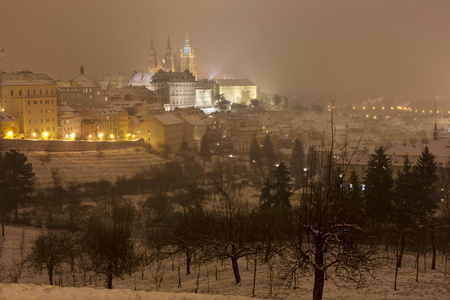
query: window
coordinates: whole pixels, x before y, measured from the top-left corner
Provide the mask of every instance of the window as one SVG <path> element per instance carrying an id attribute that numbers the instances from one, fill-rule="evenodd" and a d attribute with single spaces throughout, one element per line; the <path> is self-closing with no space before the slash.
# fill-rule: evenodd
<path id="1" fill-rule="evenodd" d="M 46 122 L 50 122 L 50 118 L 46 118 Z"/>
<path id="2" fill-rule="evenodd" d="M 45 104 L 49 104 L 49 100 L 45 100 Z"/>
<path id="3" fill-rule="evenodd" d="M 11 96 L 15 95 L 14 94 L 13 90 L 11 90 Z"/>
<path id="4" fill-rule="evenodd" d="M 27 91 L 27 95 L 29 96 L 30 95 L 30 91 L 28 89 Z"/>
<path id="5" fill-rule="evenodd" d="M 37 91 L 33 90 L 33 95 L 36 95 L 36 92 Z"/>
<path id="6" fill-rule="evenodd" d="M 35 100 L 34 99 L 33 104 L 37 104 L 37 100 Z"/>
<path id="7" fill-rule="evenodd" d="M 32 101 L 28 101 L 28 105 L 30 105 L 30 102 Z"/>
<path id="8" fill-rule="evenodd" d="M 46 90 L 46 95 L 48 95 L 48 90 Z"/>
<path id="9" fill-rule="evenodd" d="M 39 94 L 42 95 L 42 90 L 39 90 Z"/>
<path id="10" fill-rule="evenodd" d="M 22 96 L 22 90 L 19 90 L 19 95 Z"/>
<path id="11" fill-rule="evenodd" d="M 42 100 L 40 100 L 40 104 L 42 104 Z"/>

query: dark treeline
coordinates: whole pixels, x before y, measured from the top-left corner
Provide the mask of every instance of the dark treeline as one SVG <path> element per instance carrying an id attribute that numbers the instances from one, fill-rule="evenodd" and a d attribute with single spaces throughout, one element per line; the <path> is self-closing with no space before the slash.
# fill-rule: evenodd
<path id="1" fill-rule="evenodd" d="M 240 265 L 252 260 L 256 276 L 257 266 L 263 264 L 270 266 L 277 264 L 282 281 L 289 287 L 296 287 L 299 274 L 314 274 L 313 299 L 322 299 L 326 276 L 330 276 L 363 285 L 372 273 L 381 249 L 387 256 L 394 254 L 396 269 L 401 268 L 404 253 L 414 253 L 418 273 L 419 257 L 432 253 L 431 268 L 435 268 L 437 252 L 449 255 L 450 227 L 449 190 L 450 175 L 448 169 L 437 169 L 434 155 L 425 147 L 417 162 L 413 164 L 405 156 L 403 167 L 394 179 L 392 162 L 381 146 L 371 156 L 365 177 L 360 179 L 354 172 L 349 172 L 349 164 L 344 165 L 333 159 L 333 147 L 321 155 L 311 146 L 306 156 L 299 140 L 295 141 L 291 162 L 276 162 L 271 142 L 267 135 L 262 148 L 251 145 L 249 163 L 226 158 L 212 157 L 210 151 L 205 151 L 202 158 L 189 154 L 180 155 L 172 160 L 129 178 L 118 178 L 115 184 L 105 181 L 68 185 L 63 185 L 56 171 L 52 173 L 54 185 L 43 191 L 32 191 L 33 172 L 24 155 L 13 150 L 0 155 L 0 215 L 2 227 L 11 222 L 22 222 L 48 228 L 33 244 L 33 250 L 24 263 L 38 270 L 44 268 L 48 273 L 50 285 L 54 283 L 53 274 L 65 265 L 71 274 L 90 272 L 105 276 L 107 288 L 112 288 L 114 279 L 152 264 L 156 289 L 160 286 L 163 276 L 159 273 L 161 262 L 174 256 L 183 257 L 186 275 L 192 274 L 192 263 L 201 264 L 210 261 L 230 261 L 235 282 L 241 283 Z M 248 187 L 256 187 L 259 192 L 259 199 L 249 203 Z M 133 195 L 145 195 L 145 201 L 134 201 Z M 11 164 L 12 156 L 17 164 Z"/>

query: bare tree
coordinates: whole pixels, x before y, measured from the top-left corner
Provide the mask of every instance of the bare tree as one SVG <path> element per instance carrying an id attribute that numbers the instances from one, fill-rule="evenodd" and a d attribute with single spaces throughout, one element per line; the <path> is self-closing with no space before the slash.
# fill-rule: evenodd
<path id="1" fill-rule="evenodd" d="M 85 268 L 96 273 L 105 275 L 107 280 L 107 288 L 112 289 L 112 278 L 119 277 L 132 271 L 139 267 L 141 257 L 136 252 L 136 242 L 133 230 L 136 211 L 130 204 L 125 202 L 119 197 L 112 194 L 104 210 L 96 212 L 88 221 L 82 241 L 85 252 L 86 259 Z"/>
<path id="2" fill-rule="evenodd" d="M 207 243 L 210 245 L 210 249 L 213 256 L 223 259 L 230 259 L 232 263 L 232 267 L 236 283 L 241 283 L 241 278 L 238 263 L 238 259 L 254 253 L 253 249 L 245 242 L 245 227 L 246 219 L 250 213 L 247 201 L 243 200 L 240 186 L 230 182 L 227 183 L 223 182 L 214 182 L 214 189 L 215 195 L 211 203 L 211 208 L 206 214 L 207 224 L 210 224 L 206 238 Z"/>
<path id="3" fill-rule="evenodd" d="M 347 205 L 342 205 L 349 201 L 345 176 L 348 165 L 337 166 L 333 160 L 334 133 L 333 113 L 331 119 L 331 127 L 332 137 L 330 146 L 325 159 L 317 171 L 320 176 L 312 176 L 307 179 L 300 206 L 296 211 L 295 226 L 297 231 L 287 249 L 288 254 L 284 256 L 288 262 L 285 272 L 289 274 L 302 269 L 311 269 L 314 273 L 313 300 L 322 300 L 325 281 L 325 275 L 328 270 L 333 270 L 333 275 L 340 279 L 349 280 L 362 285 L 365 281 L 365 275 L 372 270 L 373 266 L 372 256 L 374 252 L 371 239 L 361 225 L 352 217 L 360 211 L 358 207 Z M 342 211 L 342 206 L 355 211 Z"/>
<path id="4" fill-rule="evenodd" d="M 53 285 L 53 276 L 55 269 L 63 264 L 67 259 L 66 248 L 64 247 L 65 235 L 60 233 L 49 231 L 50 232 L 41 235 L 34 241 L 31 252 L 25 261 L 33 268 L 40 271 L 44 267 L 47 271 L 50 285 Z"/>

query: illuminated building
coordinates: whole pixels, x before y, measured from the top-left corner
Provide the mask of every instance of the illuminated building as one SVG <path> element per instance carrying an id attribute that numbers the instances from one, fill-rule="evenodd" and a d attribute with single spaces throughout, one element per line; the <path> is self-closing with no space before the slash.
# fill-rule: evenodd
<path id="1" fill-rule="evenodd" d="M 57 132 L 57 109 L 56 86 L 55 81 L 45 74 L 41 73 L 33 73 L 29 71 L 24 71 L 16 73 L 0 73 L 0 111 L 7 112 L 19 120 L 20 133 L 25 137 L 30 138 L 49 139 L 56 138 Z"/>
<path id="2" fill-rule="evenodd" d="M 144 139 L 145 143 L 150 144 L 154 148 L 162 152 L 166 146 L 174 151 L 178 151 L 182 145 L 184 137 L 184 122 L 172 114 L 164 114 L 149 116 L 140 124 L 140 137 Z"/>
<path id="3" fill-rule="evenodd" d="M 99 107 L 104 106 L 107 102 L 107 98 L 105 94 L 105 90 L 94 80 L 88 76 L 84 74 L 84 68 L 82 65 L 80 68 L 80 74 L 70 81 L 70 86 L 77 87 L 81 90 L 79 98 L 74 101 L 70 101 L 67 98 L 64 105 L 78 108 L 83 107 Z"/>
<path id="4" fill-rule="evenodd" d="M 180 52 L 179 61 L 177 61 L 177 55 L 176 51 L 172 50 L 170 42 L 170 38 L 168 38 L 167 45 L 165 52 L 164 59 L 161 60 L 157 58 L 157 54 L 155 50 L 152 37 L 151 40 L 148 60 L 147 73 L 156 73 L 161 70 L 167 72 L 183 72 L 187 70 L 193 75 L 195 79 L 198 79 L 198 72 L 196 68 L 195 61 L 195 56 L 194 51 L 190 45 L 187 32 L 186 30 L 186 38 Z"/>
<path id="5" fill-rule="evenodd" d="M 153 76 L 150 85 L 150 89 L 156 91 L 162 97 L 166 110 L 172 110 L 176 108 L 186 108 L 195 106 L 196 96 L 196 82 L 194 76 L 187 71 L 183 72 L 165 72 L 161 70 Z"/>
<path id="6" fill-rule="evenodd" d="M 247 104 L 253 99 L 257 99 L 257 86 L 251 81 L 247 79 L 216 79 L 215 84 L 214 91 L 215 95 L 223 95 L 225 99 L 233 103 L 240 103 Z"/>
<path id="7" fill-rule="evenodd" d="M 127 112 L 124 109 L 111 105 L 107 107 L 99 109 L 89 109 L 86 114 L 99 121 L 99 128 L 97 128 L 97 137 L 101 140 L 117 140 L 126 138 L 127 136 L 129 124 Z M 92 124 L 96 123 L 87 119 L 86 119 L 82 121 L 86 124 L 86 129 L 83 133 L 84 139 L 88 130 L 94 130 L 87 125 Z"/>
<path id="8" fill-rule="evenodd" d="M 206 132 L 206 123 L 196 116 L 192 115 L 182 115 L 178 117 L 184 121 L 184 140 L 188 145 L 188 147 L 199 151 L 201 141 Z"/>
<path id="9" fill-rule="evenodd" d="M 76 138 L 81 138 L 81 118 L 78 112 L 74 109 L 68 106 L 58 106 L 58 139 L 72 140 Z"/>
<path id="10" fill-rule="evenodd" d="M 0 138 L 12 139 L 20 137 L 19 136 L 20 132 L 19 123 L 19 119 L 6 112 L 0 112 Z"/>
<path id="11" fill-rule="evenodd" d="M 187 70 L 196 78 L 194 79 L 198 79 L 198 73 L 196 69 L 195 63 L 195 59 L 194 50 L 190 47 L 187 30 L 186 33 L 186 38 L 184 43 L 184 47 L 181 49 L 180 58 L 180 71 L 184 71 Z"/>

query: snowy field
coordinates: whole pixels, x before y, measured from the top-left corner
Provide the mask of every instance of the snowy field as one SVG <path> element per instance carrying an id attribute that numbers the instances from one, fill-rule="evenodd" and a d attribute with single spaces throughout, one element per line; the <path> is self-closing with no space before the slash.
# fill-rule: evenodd
<path id="1" fill-rule="evenodd" d="M 239 260 L 242 279 L 240 284 L 235 285 L 230 262 L 225 260 L 223 267 L 220 261 L 200 265 L 193 263 L 190 276 L 183 273 L 185 267 L 183 257 L 168 259 L 162 269 L 163 279 L 157 292 L 154 278 L 155 266 L 151 265 L 139 271 L 113 281 L 113 290 L 104 289 L 104 278 L 92 274 L 84 275 L 80 272 L 75 284 L 78 288 L 73 287 L 73 279 L 67 271 L 55 274 L 55 282 L 61 282 L 64 287 L 49 286 L 46 271 L 36 272 L 20 266 L 20 261 L 30 252 L 30 244 L 40 233 L 41 229 L 22 226 L 6 226 L 5 240 L 1 242 L 0 271 L 0 299 L 41 299 L 45 300 L 68 299 L 175 299 L 245 299 L 252 296 L 253 268 L 251 261 L 247 264 L 246 258 Z M 435 271 L 430 269 L 431 257 L 426 257 L 427 266 L 424 268 L 424 257 L 420 258 L 419 281 L 415 280 L 414 255 L 407 255 L 404 259 L 404 265 L 399 271 L 397 288 L 394 292 L 395 266 L 392 253 L 390 258 L 380 259 L 374 277 L 370 277 L 366 285 L 359 288 L 352 284 L 336 281 L 331 276 L 325 281 L 324 299 L 343 299 L 347 300 L 372 299 L 378 300 L 385 299 L 450 299 L 450 274 L 444 276 L 445 259 L 439 254 Z M 300 274 L 296 287 L 289 288 L 281 284 L 275 275 L 270 283 L 269 268 L 267 264 L 258 264 L 255 294 L 256 298 L 267 298 L 271 295 L 275 299 L 312 299 L 313 277 L 309 274 Z M 182 286 L 178 289 L 178 265 L 181 270 L 181 280 Z M 193 293 L 197 287 L 197 277 L 199 275 L 198 294 Z M 214 275 L 217 267 L 217 281 Z M 275 265 L 273 274 L 277 273 Z"/>

